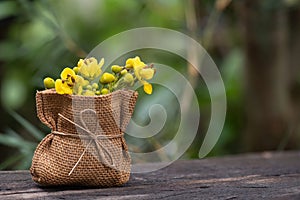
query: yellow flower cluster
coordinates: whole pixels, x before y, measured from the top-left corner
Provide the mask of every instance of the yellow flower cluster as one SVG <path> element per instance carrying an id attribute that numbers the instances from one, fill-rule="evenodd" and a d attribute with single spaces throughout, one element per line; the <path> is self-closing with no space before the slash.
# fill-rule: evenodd
<path id="1" fill-rule="evenodd" d="M 102 58 L 98 64 L 97 59 L 93 57 L 85 59 L 80 59 L 77 64 L 73 69 L 69 68 L 65 68 L 60 75 L 60 79 L 55 80 L 49 77 L 44 79 L 44 85 L 46 89 L 54 88 L 58 94 L 69 94 L 90 96 L 97 95 L 104 95 L 119 89 L 126 87 L 131 87 L 137 82 L 143 85 L 144 92 L 151 95 L 152 91 L 152 85 L 146 81 L 152 79 L 155 73 L 155 70 L 152 65 L 146 65 L 144 62 L 143 63 L 137 55 L 135 58 L 130 58 L 126 60 L 126 64 L 123 66 L 115 65 L 111 66 L 111 73 L 107 72 L 102 73 L 102 67 L 104 64 L 104 59 Z"/>
<path id="2" fill-rule="evenodd" d="M 139 57 L 138 56 L 134 58 L 129 58 L 126 62 L 125 68 L 130 69 L 128 70 L 133 69 L 135 77 L 136 77 L 141 84 L 143 84 L 144 90 L 147 94 L 151 94 L 152 92 L 152 85 L 145 80 L 149 80 L 153 78 L 155 71 L 152 66 L 148 67 L 145 63 L 141 61 Z"/>

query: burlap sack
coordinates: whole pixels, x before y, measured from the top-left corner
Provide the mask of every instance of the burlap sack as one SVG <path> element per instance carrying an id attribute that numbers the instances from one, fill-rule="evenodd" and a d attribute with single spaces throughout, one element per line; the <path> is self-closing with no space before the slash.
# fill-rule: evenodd
<path id="1" fill-rule="evenodd" d="M 93 186 L 104 187 L 121 185 L 129 181 L 130 171 L 130 157 L 127 151 L 127 146 L 124 139 L 123 134 L 129 122 L 134 109 L 138 93 L 130 90 L 121 90 L 105 95 L 91 97 L 74 95 L 59 95 L 53 90 L 46 90 L 37 92 L 36 97 L 37 113 L 40 120 L 53 130 L 40 143 L 36 149 L 32 161 L 32 165 L 30 169 L 31 174 L 34 181 L 42 185 L 66 185 Z"/>

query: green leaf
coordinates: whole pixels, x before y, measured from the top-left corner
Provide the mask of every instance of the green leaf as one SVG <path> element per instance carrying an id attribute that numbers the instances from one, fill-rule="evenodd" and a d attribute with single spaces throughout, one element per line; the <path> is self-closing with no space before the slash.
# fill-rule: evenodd
<path id="1" fill-rule="evenodd" d="M 1 144 L 12 147 L 19 148 L 17 149 L 27 148 L 35 145 L 35 143 L 26 141 L 25 140 L 21 138 L 21 139 L 17 137 L 5 134 L 0 134 L 0 144 Z"/>
<path id="2" fill-rule="evenodd" d="M 10 128 L 8 128 L 5 130 L 5 134 L 16 137 L 17 138 L 22 139 L 22 138 L 17 132 Z"/>

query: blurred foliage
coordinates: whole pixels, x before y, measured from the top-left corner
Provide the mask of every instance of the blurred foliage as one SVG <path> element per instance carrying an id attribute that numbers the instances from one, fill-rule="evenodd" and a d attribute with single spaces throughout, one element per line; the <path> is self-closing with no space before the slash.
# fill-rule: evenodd
<path id="1" fill-rule="evenodd" d="M 0 144 L 15 148 L 18 150 L 15 154 L 11 156 L 6 160 L 0 164 L 0 169 L 4 169 L 12 166 L 13 169 L 25 169 L 29 167 L 31 163 L 31 158 L 33 157 L 33 153 L 37 145 L 37 142 L 21 137 L 19 133 L 15 132 L 13 129 L 9 128 L 8 127 L 5 131 L 6 134 L 0 134 Z M 37 140 L 35 141 L 40 141 L 44 138 L 44 134 L 24 118 L 13 111 L 9 111 L 10 115 L 19 123 L 24 127 L 29 135 L 30 135 Z"/>
<path id="2" fill-rule="evenodd" d="M 121 1 L 117 0 L 62 0 L 58 1 L 40 0 L 19 0 L 17 1 L 0 1 L 0 19 L 1 25 L 6 28 L 0 31 L 0 58 L 1 98 L 1 110 L 4 114 L 0 118 L 1 128 L 0 141 L 3 154 L 0 169 L 24 169 L 29 167 L 33 151 L 39 141 L 49 130 L 38 121 L 35 111 L 35 90 L 43 89 L 42 79 L 47 76 L 54 77 L 66 66 L 73 66 L 79 58 L 83 58 L 90 51 L 103 40 L 120 32 L 137 27 L 154 26 L 169 28 L 193 35 L 196 40 L 202 42 L 220 69 L 225 84 L 228 103 L 227 117 L 223 133 L 218 143 L 210 155 L 221 155 L 240 152 L 240 134 L 244 124 L 243 93 L 242 86 L 244 60 L 241 46 L 242 40 L 237 25 L 238 17 L 234 14 L 234 10 L 229 1 L 225 7 L 217 8 L 214 0 L 194 1 L 197 6 L 197 27 L 194 34 L 187 28 L 186 14 L 192 10 L 187 9 L 187 1 L 175 0 L 170 1 L 160 0 Z M 147 151 L 160 146 L 172 138 L 172 133 L 178 128 L 173 124 L 178 120 L 177 111 L 178 107 L 172 96 L 164 88 L 157 86 L 160 95 L 165 94 L 172 104 L 160 102 L 160 96 L 153 96 L 154 101 L 161 103 L 167 107 L 175 105 L 175 109 L 169 109 L 168 116 L 174 116 L 166 122 L 166 126 L 162 131 L 168 133 L 163 135 L 157 135 L 162 144 L 155 142 L 157 140 L 142 141 L 129 138 L 131 143 L 138 147 L 143 147 Z M 196 158 L 201 144 L 201 140 L 207 128 L 210 117 L 210 98 L 204 82 L 199 75 L 199 81 L 195 89 L 201 109 L 201 119 L 199 133 L 193 144 L 183 158 Z M 172 54 L 160 51 L 152 52 L 146 49 L 132 52 L 122 58 L 132 55 L 147 55 L 146 62 L 152 62 L 163 63 L 172 67 L 188 77 L 187 65 L 185 61 Z M 142 124 L 146 124 L 149 119 L 140 117 L 138 112 L 134 117 Z M 297 6 L 299 1 L 293 0 L 285 0 L 287 6 Z M 274 1 L 266 1 L 266 6 L 273 5 Z M 141 107 L 138 101 L 137 110 Z M 4 147 L 6 146 L 14 147 L 14 149 Z M 22 117 L 15 113 L 20 113 Z"/>
<path id="3" fill-rule="evenodd" d="M 159 0 L 155 1 L 145 0 L 140 1 L 96 0 L 81 1 L 77 0 L 51 1 L 37 1 L 21 0 L 19 1 L 1 1 L 0 6 L 0 14 L 0 20 L 7 24 L 7 28 L 2 34 L 0 46 L 1 71 L 2 75 L 1 84 L 1 100 L 4 111 L 11 109 L 23 114 L 24 118 L 15 113 L 9 112 L 10 120 L 4 120 L 1 125 L 3 134 L 0 138 L 1 144 L 18 149 L 17 156 L 8 156 L 8 160 L 2 164 L 0 168 L 28 168 L 33 151 L 42 133 L 32 127 L 40 127 L 44 136 L 49 130 L 41 125 L 35 115 L 34 93 L 36 89 L 43 89 L 42 80 L 45 76 L 56 77 L 63 67 L 74 65 L 78 59 L 83 57 L 99 43 L 109 37 L 120 32 L 133 28 L 147 26 L 155 26 L 169 28 L 190 34 L 186 26 L 186 2 L 178 0 L 168 1 Z M 168 118 L 166 124 L 159 134 L 148 140 L 135 139 L 128 136 L 132 149 L 140 148 L 144 151 L 150 151 L 163 145 L 172 138 L 177 129 L 174 123 L 180 119 L 178 115 L 178 106 L 172 94 L 162 87 L 156 86 L 157 95 L 153 95 L 149 101 L 158 103 L 166 107 Z M 217 64 L 223 68 L 224 80 L 228 90 L 229 101 L 235 102 L 233 108 L 239 112 L 238 108 L 241 96 L 240 85 L 236 71 L 242 71 L 241 49 L 236 48 L 227 53 L 225 61 L 219 56 L 220 60 Z M 153 62 L 162 63 L 173 67 L 184 75 L 188 76 L 186 61 L 171 53 L 160 51 L 146 50 L 132 52 L 122 58 L 132 55 L 139 55 L 143 58 L 146 57 L 146 62 Z M 214 1 L 204 1 L 205 11 L 208 16 L 200 30 L 195 36 L 200 40 L 209 40 L 205 37 L 212 37 L 215 27 L 219 22 L 220 12 L 214 11 Z M 211 155 L 217 155 L 234 152 L 234 148 L 227 148 L 229 143 L 235 140 L 239 126 L 235 121 L 236 116 L 229 116 L 230 124 L 226 126 L 221 142 Z M 204 82 L 201 78 L 196 89 L 201 109 L 201 126 L 199 132 L 205 132 L 209 123 L 210 99 Z M 140 97 L 136 108 L 141 112 L 136 112 L 134 118 L 139 124 L 147 124 L 149 119 L 147 114 L 147 108 L 142 109 L 141 102 L 146 105 L 145 98 Z M 195 143 L 186 154 L 184 158 L 195 158 L 200 147 L 202 135 L 196 138 Z M 14 127 L 15 120 L 25 122 L 25 118 L 31 121 Z M 170 99 L 166 102 L 162 102 L 161 99 Z M 215 50 L 212 43 L 210 49 Z M 205 26 L 209 31 L 205 33 Z M 212 16 L 208 15 L 213 10 Z"/>

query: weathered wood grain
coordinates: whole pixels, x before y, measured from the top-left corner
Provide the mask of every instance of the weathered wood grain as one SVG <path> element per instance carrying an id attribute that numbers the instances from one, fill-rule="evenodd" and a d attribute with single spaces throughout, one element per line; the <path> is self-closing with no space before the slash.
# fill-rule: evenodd
<path id="1" fill-rule="evenodd" d="M 183 160 L 177 161 L 170 166 L 154 172 L 141 174 L 133 174 L 129 182 L 122 187 L 108 188 L 85 188 L 67 187 L 43 188 L 36 185 L 32 180 L 28 171 L 4 171 L 0 172 L 0 199 L 96 199 L 228 199 L 300 199 L 300 152 L 286 152 L 282 153 L 271 153 L 253 154 L 188 161 Z M 149 164 L 145 164 L 138 167 L 149 167 Z"/>

